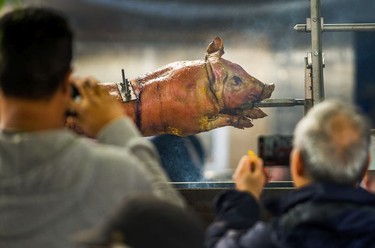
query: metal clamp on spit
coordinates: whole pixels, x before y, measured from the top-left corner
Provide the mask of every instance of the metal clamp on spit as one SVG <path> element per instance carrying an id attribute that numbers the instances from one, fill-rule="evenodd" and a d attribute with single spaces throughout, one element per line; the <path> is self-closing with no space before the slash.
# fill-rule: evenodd
<path id="1" fill-rule="evenodd" d="M 136 96 L 135 96 L 133 87 L 129 81 L 125 76 L 124 68 L 123 70 L 122 68 L 122 82 L 118 83 L 116 83 L 120 93 L 123 102 L 128 102 L 136 99 Z"/>

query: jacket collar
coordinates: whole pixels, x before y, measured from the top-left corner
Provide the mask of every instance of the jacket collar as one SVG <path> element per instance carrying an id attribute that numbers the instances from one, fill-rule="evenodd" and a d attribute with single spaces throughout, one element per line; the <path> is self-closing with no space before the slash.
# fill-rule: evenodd
<path id="1" fill-rule="evenodd" d="M 332 202 L 341 203 L 339 202 L 366 205 L 375 205 L 375 195 L 368 192 L 360 187 L 356 188 L 352 186 L 324 183 L 313 183 L 313 184 L 297 189 L 289 193 L 285 196 L 281 198 L 277 199 L 272 199 L 268 201 L 265 201 L 265 207 L 273 214 L 277 216 L 287 211 L 294 206 L 308 201 L 313 203 L 317 202 L 326 203 Z"/>

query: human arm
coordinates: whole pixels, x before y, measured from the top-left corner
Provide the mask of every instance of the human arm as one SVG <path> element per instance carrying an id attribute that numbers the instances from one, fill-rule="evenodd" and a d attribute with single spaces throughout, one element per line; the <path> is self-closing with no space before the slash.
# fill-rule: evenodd
<path id="1" fill-rule="evenodd" d="M 267 173 L 264 173 L 262 161 L 257 157 L 248 155 L 241 158 L 233 176 L 235 184 L 236 190 L 227 191 L 220 195 L 215 201 L 215 220 L 208 228 L 206 234 L 206 240 L 205 247 L 251 247 L 249 246 L 243 246 L 243 244 L 248 242 L 257 243 L 264 232 L 264 223 L 260 222 L 260 207 L 258 201 L 264 185 L 267 179 Z M 253 227 L 258 221 L 257 228 L 253 229 Z"/>
<path id="2" fill-rule="evenodd" d="M 161 166 L 158 154 L 155 148 L 150 141 L 141 136 L 139 131 L 130 118 L 123 118 L 112 123 L 103 129 L 97 136 L 98 142 L 113 145 L 127 147 L 140 161 L 139 166 L 141 166 L 145 172 L 145 175 L 151 183 L 154 193 L 159 197 L 180 206 L 185 206 L 185 202 L 177 190 L 173 187 Z"/>
<path id="3" fill-rule="evenodd" d="M 269 242 L 269 225 L 261 221 L 260 222 L 261 211 L 257 200 L 253 196 L 248 193 L 235 190 L 228 190 L 218 196 L 215 200 L 215 218 L 212 224 L 209 225 L 206 231 L 205 238 L 205 248 L 230 248 L 265 247 L 269 247 L 265 245 Z"/>
<path id="4" fill-rule="evenodd" d="M 75 84 L 82 98 L 77 102 L 72 102 L 71 109 L 78 114 L 74 119 L 78 125 L 83 129 L 84 133 L 95 138 L 100 143 L 118 146 L 128 149 L 133 156 L 139 161 L 138 168 L 144 171 L 144 175 L 150 182 L 154 193 L 161 198 L 171 202 L 177 205 L 184 206 L 185 202 L 178 192 L 169 182 L 169 180 L 161 168 L 158 155 L 153 145 L 142 136 L 130 118 L 125 115 L 120 102 L 113 97 L 93 79 L 77 80 Z"/>

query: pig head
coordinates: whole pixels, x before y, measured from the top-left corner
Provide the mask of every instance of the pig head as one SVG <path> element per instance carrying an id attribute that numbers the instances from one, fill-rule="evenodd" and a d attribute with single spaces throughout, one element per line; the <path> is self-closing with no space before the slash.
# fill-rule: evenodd
<path id="1" fill-rule="evenodd" d="M 184 136 L 202 132 L 225 126 L 232 126 L 238 128 L 253 127 L 252 120 L 265 117 L 265 113 L 258 108 L 254 108 L 253 104 L 270 97 L 274 89 L 274 84 L 267 85 L 254 78 L 238 65 L 222 58 L 224 47 L 221 39 L 217 36 L 207 47 L 205 60 L 187 61 L 181 61 L 169 64 L 144 76 L 129 80 L 137 99 L 123 102 L 124 111 L 133 119 L 144 136 L 149 136 L 166 133 Z M 120 95 L 119 89 L 112 84 L 103 85 L 108 88 L 112 95 Z"/>
<path id="2" fill-rule="evenodd" d="M 274 84 L 265 84 L 247 73 L 240 65 L 221 58 L 224 53 L 224 48 L 222 40 L 218 37 L 217 37 L 208 45 L 206 56 L 207 65 L 209 65 L 208 71 L 209 75 L 210 86 L 219 102 L 220 110 L 217 121 L 222 126 L 230 125 L 239 128 L 253 127 L 252 121 L 253 119 L 262 118 L 267 116 L 261 109 L 253 107 L 255 103 L 270 97 L 275 88 Z"/>

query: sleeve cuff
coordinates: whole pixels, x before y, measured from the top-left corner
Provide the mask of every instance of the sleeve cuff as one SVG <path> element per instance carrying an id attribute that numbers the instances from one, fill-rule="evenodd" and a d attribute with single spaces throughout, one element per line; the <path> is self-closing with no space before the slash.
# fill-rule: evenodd
<path id="1" fill-rule="evenodd" d="M 260 207 L 257 201 L 253 196 L 248 193 L 235 190 L 228 190 L 221 194 L 216 198 L 214 203 L 215 207 L 215 221 L 222 221 L 226 223 L 229 228 L 238 229 L 243 229 L 251 227 L 256 222 L 260 220 Z"/>

